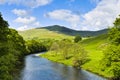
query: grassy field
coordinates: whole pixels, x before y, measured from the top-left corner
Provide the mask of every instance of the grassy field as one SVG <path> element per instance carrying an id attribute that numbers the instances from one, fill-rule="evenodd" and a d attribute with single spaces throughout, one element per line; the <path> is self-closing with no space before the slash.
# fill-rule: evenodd
<path id="1" fill-rule="evenodd" d="M 19 31 L 19 35 L 20 33 L 21 37 L 22 35 L 25 40 L 36 39 L 65 39 L 63 38 L 73 39 L 73 36 L 69 36 L 64 34 L 60 34 L 56 32 L 50 31 L 46 29 L 30 29 L 32 30 L 23 31 Z"/>
<path id="2" fill-rule="evenodd" d="M 102 67 L 100 60 L 101 60 L 103 56 L 103 52 L 109 43 L 107 42 L 109 42 L 107 38 L 107 35 L 99 35 L 101 36 L 91 38 L 89 39 L 84 40 L 81 42 L 84 46 L 84 47 L 88 52 L 89 58 L 90 56 L 91 61 L 90 61 L 82 66 L 84 69 L 91 71 L 95 73 L 98 73 L 100 75 L 104 75 L 102 76 L 109 77 L 113 75 L 111 74 L 110 73 L 106 71 L 105 73 L 105 71 L 101 71 L 101 67 Z"/>
<path id="3" fill-rule="evenodd" d="M 91 38 L 85 39 L 78 44 L 82 44 L 87 51 L 90 59 L 90 61 L 83 65 L 82 68 L 84 69 L 92 72 L 103 76 L 106 77 L 110 77 L 113 75 L 106 71 L 101 71 L 101 66 L 102 68 L 101 62 L 100 62 L 103 56 L 103 52 L 105 48 L 106 48 L 109 43 L 108 42 L 107 35 L 105 34 L 106 35 L 101 35 L 97 37 L 93 37 Z M 57 62 L 62 63 L 66 65 L 74 65 L 72 63 L 73 59 L 72 58 L 64 60 L 62 60 L 60 55 L 55 56 L 51 56 L 51 54 L 49 51 L 47 54 L 41 55 L 44 57 L 50 60 Z"/>

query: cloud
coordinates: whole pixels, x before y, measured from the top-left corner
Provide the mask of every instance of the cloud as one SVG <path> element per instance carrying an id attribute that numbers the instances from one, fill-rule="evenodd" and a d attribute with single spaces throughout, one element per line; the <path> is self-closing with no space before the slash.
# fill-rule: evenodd
<path id="1" fill-rule="evenodd" d="M 19 17 L 13 21 L 24 24 L 29 24 L 35 22 L 36 18 L 34 17 Z"/>
<path id="2" fill-rule="evenodd" d="M 61 9 L 62 10 L 57 10 L 50 12 L 44 15 L 49 18 L 58 20 L 65 21 L 71 24 L 71 27 L 77 27 L 80 21 L 80 16 L 72 13 L 73 12 L 69 10 Z"/>
<path id="3" fill-rule="evenodd" d="M 30 16 L 28 17 L 18 17 L 13 21 L 15 22 L 21 25 L 19 26 L 18 26 L 17 30 L 22 30 L 20 31 L 24 30 L 31 29 L 31 28 L 40 27 L 40 25 L 41 25 L 39 21 L 37 21 L 35 17 Z"/>
<path id="4" fill-rule="evenodd" d="M 17 28 L 18 31 L 23 31 L 28 29 L 28 26 L 26 25 L 24 25 Z"/>
<path id="5" fill-rule="evenodd" d="M 30 29 L 36 27 L 40 27 L 40 23 L 41 22 L 37 21 L 36 17 L 29 15 L 31 14 L 28 15 L 29 12 L 27 10 L 17 9 L 13 9 L 12 11 L 16 16 L 17 14 L 17 18 L 14 20 L 12 21 L 18 24 L 17 28 L 18 26 L 17 30 L 25 30 Z"/>
<path id="6" fill-rule="evenodd" d="M 91 3 L 98 3 L 102 0 L 90 0 Z"/>
<path id="7" fill-rule="evenodd" d="M 52 2 L 52 0 L 26 0 L 25 5 L 33 8 L 46 5 Z"/>
<path id="8" fill-rule="evenodd" d="M 13 4 L 22 5 L 32 8 L 36 8 L 37 7 L 46 5 L 51 3 L 53 1 L 51 0 L 0 0 L 0 4 L 6 4 L 4 3 Z"/>
<path id="9" fill-rule="evenodd" d="M 19 26 L 18 26 L 17 30 L 23 31 L 24 30 L 31 29 L 36 27 L 40 27 L 41 26 L 40 22 L 36 21 L 32 22 L 28 24 L 29 23 L 24 23 Z M 18 21 L 18 23 L 19 23 L 19 22 Z M 21 22 L 20 21 L 20 23 L 21 23 Z"/>
<path id="10" fill-rule="evenodd" d="M 28 14 L 29 13 L 25 10 L 19 9 L 15 9 L 11 11 L 18 16 L 27 16 Z"/>
<path id="11" fill-rule="evenodd" d="M 96 8 L 89 12 L 83 15 L 82 16 L 84 20 L 83 20 L 81 24 L 82 28 L 86 27 L 90 30 L 96 30 L 106 28 L 109 26 L 110 26 L 114 25 L 112 24 L 116 18 L 120 13 L 120 8 L 119 10 L 120 6 L 120 0 L 108 0 L 110 1 L 106 0 L 101 0 L 96 7 Z"/>
<path id="12" fill-rule="evenodd" d="M 69 10 L 62 9 L 58 10 L 55 10 L 51 12 L 48 12 L 45 16 L 51 19 L 60 20 L 68 22 L 73 29 L 86 30 L 98 30 L 106 28 L 110 27 L 108 26 L 113 26 L 113 23 L 120 13 L 120 0 L 100 0 L 96 7 L 92 10 L 87 13 L 83 14 L 76 14 L 73 12 Z"/>
<path id="13" fill-rule="evenodd" d="M 4 4 L 5 2 L 5 0 L 0 0 L 0 4 Z"/>
<path id="14" fill-rule="evenodd" d="M 41 24 L 37 21 L 36 22 L 25 25 L 27 24 L 24 24 L 22 25 L 17 28 L 18 31 L 22 31 L 35 28 L 36 27 L 40 27 Z"/>

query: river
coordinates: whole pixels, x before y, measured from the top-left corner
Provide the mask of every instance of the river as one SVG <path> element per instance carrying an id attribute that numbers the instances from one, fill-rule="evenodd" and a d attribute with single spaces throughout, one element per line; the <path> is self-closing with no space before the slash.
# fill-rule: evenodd
<path id="1" fill-rule="evenodd" d="M 40 56 L 35 56 L 35 54 L 32 54 L 25 57 L 25 65 L 21 72 L 20 79 L 21 80 L 106 80 L 106 79 L 96 75 L 87 71 L 83 70 L 78 70 L 74 68 L 69 66 L 65 66 L 65 65 L 50 61 L 44 58 L 38 57 Z"/>

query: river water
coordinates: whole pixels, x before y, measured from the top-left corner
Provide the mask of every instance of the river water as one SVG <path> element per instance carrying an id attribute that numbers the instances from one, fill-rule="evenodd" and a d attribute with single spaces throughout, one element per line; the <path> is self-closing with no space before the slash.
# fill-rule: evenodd
<path id="1" fill-rule="evenodd" d="M 35 56 L 35 54 L 31 54 L 33 55 L 29 55 L 25 57 L 25 65 L 22 71 L 21 70 L 20 80 L 106 80 L 106 79 L 96 75 L 84 70 L 78 70 L 72 67 L 63 65 L 63 64 L 56 63 L 48 60 L 44 58 L 38 57 L 40 56 Z"/>

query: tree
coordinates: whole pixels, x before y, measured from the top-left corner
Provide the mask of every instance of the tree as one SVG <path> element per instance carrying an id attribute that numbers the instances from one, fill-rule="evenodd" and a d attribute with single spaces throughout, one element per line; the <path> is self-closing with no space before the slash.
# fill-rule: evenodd
<path id="1" fill-rule="evenodd" d="M 6 44 L 9 42 L 7 40 L 9 40 L 7 39 L 7 36 L 9 34 L 8 24 L 7 21 L 4 20 L 0 12 L 0 56 L 4 55 L 6 53 L 8 52 L 8 48 L 7 45 L 5 45 Z M 4 44 L 4 45 L 3 45 Z"/>
<path id="2" fill-rule="evenodd" d="M 102 60 L 102 64 L 104 65 L 104 70 L 107 70 L 113 74 L 113 80 L 120 80 L 120 18 L 116 18 L 115 22 L 114 23 L 114 27 L 110 29 L 108 35 L 109 33 L 109 39 L 111 43 L 108 47 L 104 52 L 104 56 Z"/>
<path id="3" fill-rule="evenodd" d="M 8 25 L 7 21 L 6 21 L 3 19 L 1 13 L 0 16 L 0 80 L 14 80 L 14 77 L 17 71 L 18 67 L 21 63 L 21 60 L 23 60 L 23 57 L 26 52 L 26 47 L 25 42 L 21 36 L 20 36 L 16 30 L 8 28 L 9 25 Z"/>
<path id="4" fill-rule="evenodd" d="M 112 43 L 116 45 L 119 45 L 120 43 L 120 16 L 117 18 L 116 19 L 114 23 L 114 27 L 110 29 L 109 34 L 109 41 L 110 39 Z"/>
<path id="5" fill-rule="evenodd" d="M 74 41 L 76 43 L 82 40 L 82 37 L 80 35 L 76 35 L 78 36 L 75 36 Z"/>
<path id="6" fill-rule="evenodd" d="M 74 54 L 73 58 L 74 56 L 73 61 L 73 66 L 78 69 L 80 69 L 82 65 L 86 63 L 89 59 L 88 58 L 87 51 L 81 46 L 77 44 L 73 44 L 75 45 L 72 47 L 74 51 L 73 50 Z"/>
<path id="7" fill-rule="evenodd" d="M 114 23 L 114 25 L 115 27 L 120 28 L 120 14 L 118 18 L 117 17 Z"/>
<path id="8" fill-rule="evenodd" d="M 4 20 L 1 13 L 0 14 L 0 28 L 4 28 L 9 26 L 8 22 Z"/>

